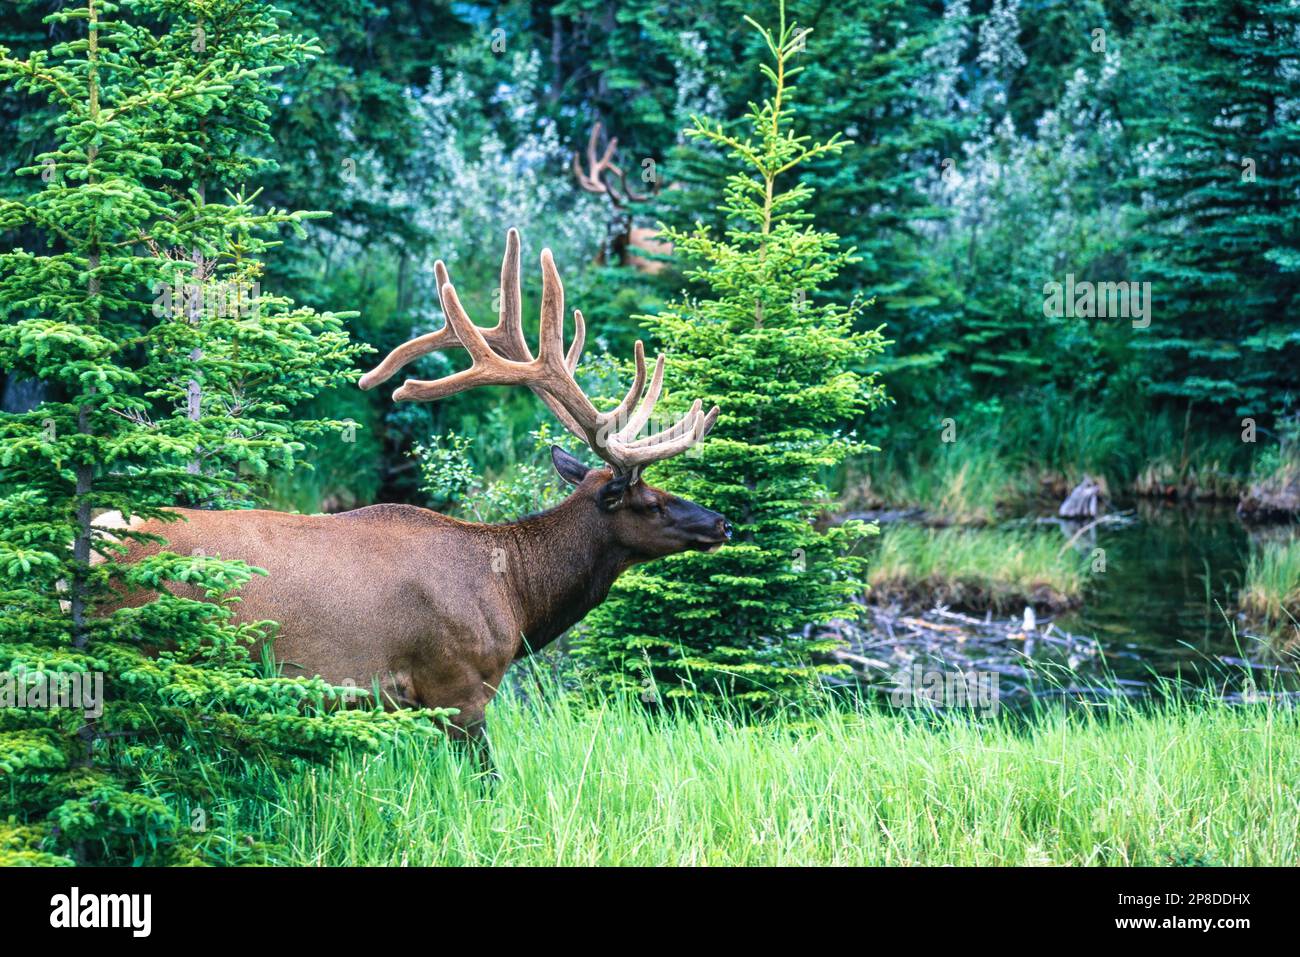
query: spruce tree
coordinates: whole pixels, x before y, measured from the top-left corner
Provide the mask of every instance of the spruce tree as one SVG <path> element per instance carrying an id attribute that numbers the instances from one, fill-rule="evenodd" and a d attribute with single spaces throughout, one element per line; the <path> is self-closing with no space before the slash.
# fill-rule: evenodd
<path id="1" fill-rule="evenodd" d="M 1139 184 L 1148 195 L 1146 222 L 1136 239 L 1155 302 L 1150 329 L 1132 341 L 1145 352 L 1152 393 L 1181 402 L 1226 405 L 1225 430 L 1237 430 L 1235 415 L 1265 416 L 1297 407 L 1296 369 L 1300 359 L 1300 128 L 1296 113 L 1300 97 L 1300 9 L 1290 3 L 1180 1 L 1151 26 L 1164 41 L 1157 45 L 1162 60 L 1170 49 L 1184 51 L 1176 63 L 1161 63 L 1165 100 L 1147 124 L 1146 173 Z"/>
<path id="2" fill-rule="evenodd" d="M 669 698 L 723 696 L 747 706 L 762 707 L 801 697 L 835 666 L 814 660 L 833 643 L 816 636 L 816 625 L 855 613 L 851 598 L 862 591 L 862 559 L 851 550 L 865 528 L 856 522 L 820 533 L 812 524 L 831 498 L 824 477 L 860 446 L 846 430 L 863 409 L 882 398 L 873 373 L 863 371 L 884 346 L 880 331 L 853 332 L 862 303 L 841 304 L 818 296 L 854 258 L 834 234 L 816 229 L 806 211 L 813 189 L 796 178 L 801 167 L 817 157 L 835 155 L 848 145 L 838 135 L 819 143 L 797 133 L 793 61 L 807 43 L 806 32 L 787 24 L 783 5 L 776 33 L 755 24 L 772 59 L 760 67 L 770 93 L 744 120 L 748 133 L 732 132 L 727 125 L 696 118 L 687 134 L 730 157 L 736 168 L 727 178 L 720 204 L 728 226 L 721 234 L 698 222 L 693 230 L 668 232 L 700 294 L 681 299 L 643 322 L 669 353 L 676 400 L 691 396 L 722 408 L 718 424 L 700 450 L 663 464 L 648 478 L 727 515 L 737 527 L 736 541 L 715 554 L 684 553 L 634 570 L 623 577 L 574 644 L 601 684 Z"/>
<path id="3" fill-rule="evenodd" d="M 57 114 L 57 146 L 17 173 L 29 183 L 27 194 L 0 202 L 0 235 L 38 238 L 0 255 L 0 369 L 46 383 L 48 399 L 31 412 L 0 415 L 0 692 L 11 698 L 0 712 L 0 863 L 166 863 L 265 859 L 267 849 L 222 810 L 259 794 L 248 762 L 276 767 L 355 745 L 371 745 L 405 727 L 433 728 L 426 714 L 325 710 L 343 693 L 321 681 L 280 678 L 249 655 L 248 643 L 274 626 L 231 624 L 233 592 L 257 570 L 218 556 L 161 553 L 128 566 L 100 518 L 106 509 L 147 518 L 180 501 L 236 506 L 256 498 L 264 474 L 292 463 L 307 438 L 343 424 L 291 419 L 287 408 L 321 389 L 347 382 L 357 346 L 350 344 L 339 315 L 313 312 L 257 289 L 264 256 L 282 227 L 299 227 L 305 214 L 255 208 L 255 196 L 234 182 L 258 169 L 244 151 L 265 128 L 273 72 L 312 50 L 307 41 L 280 33 L 267 5 L 221 0 L 91 0 L 48 18 L 68 40 L 21 58 L 0 47 L 0 82 L 49 102 Z M 101 606 L 123 587 L 156 590 L 157 601 L 105 614 Z M 212 600 L 195 602 L 168 593 L 168 582 L 195 584 Z"/>

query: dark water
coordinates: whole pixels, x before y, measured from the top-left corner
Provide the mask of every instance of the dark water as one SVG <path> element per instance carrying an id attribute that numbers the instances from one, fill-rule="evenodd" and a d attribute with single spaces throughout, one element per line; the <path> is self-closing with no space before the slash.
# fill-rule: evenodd
<path id="1" fill-rule="evenodd" d="M 944 677 L 940 707 L 964 706 L 948 679 L 997 678 L 997 701 L 1013 709 L 1046 697 L 1080 702 L 1160 695 L 1177 689 L 1207 691 L 1232 701 L 1255 700 L 1263 693 L 1300 700 L 1300 678 L 1294 658 L 1283 659 L 1234 612 L 1254 538 L 1288 538 L 1300 534 L 1300 525 L 1253 527 L 1242 524 L 1231 507 L 1175 505 L 1143 501 L 1120 508 L 1099 526 L 1062 522 L 1052 514 L 1029 515 L 1008 524 L 1031 525 L 1067 544 L 1092 568 L 1082 607 L 1050 619 L 1027 610 L 1009 616 L 973 615 L 938 606 L 923 611 L 895 605 L 867 604 L 868 623 L 834 631 L 845 645 L 831 656 L 854 672 L 844 685 L 895 695 L 900 687 L 915 695 L 930 694 L 926 684 L 936 675 Z"/>
<path id="2" fill-rule="evenodd" d="M 1105 665 L 1119 678 L 1142 680 L 1157 676 L 1187 679 L 1202 685 L 1207 679 L 1228 687 L 1246 684 L 1250 674 L 1258 685 L 1267 685 L 1281 663 L 1263 640 L 1234 615 L 1235 600 L 1244 576 L 1252 535 L 1276 534 L 1278 529 L 1252 529 L 1240 521 L 1231 506 L 1181 505 L 1140 502 L 1131 505 L 1132 522 L 1101 526 L 1085 534 L 1075 546 L 1087 558 L 1104 552 L 1105 570 L 1093 575 L 1082 608 L 1061 616 L 1055 623 L 1059 629 L 1097 639 L 1105 656 Z"/>

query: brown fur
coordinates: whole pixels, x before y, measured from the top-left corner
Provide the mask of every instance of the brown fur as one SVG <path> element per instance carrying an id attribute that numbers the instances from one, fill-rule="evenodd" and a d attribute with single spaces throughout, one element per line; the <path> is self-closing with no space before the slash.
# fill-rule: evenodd
<path id="1" fill-rule="evenodd" d="M 668 262 L 659 258 L 650 258 L 640 253 L 645 253 L 654 256 L 670 257 L 673 252 L 673 243 L 659 238 L 659 231 L 653 228 L 629 225 L 625 231 L 614 238 L 612 246 L 621 264 L 646 275 L 657 275 L 668 266 Z M 597 259 L 603 263 L 603 251 Z"/>
<path id="2" fill-rule="evenodd" d="M 578 487 L 562 504 L 544 513 L 501 526 L 469 523 L 409 505 L 378 505 L 335 515 L 300 515 L 257 510 L 225 511 L 175 510 L 181 521 L 151 521 L 134 528 L 166 537 L 168 551 L 242 560 L 267 571 L 240 589 L 236 620 L 280 622 L 273 653 L 287 675 L 319 675 L 334 684 L 352 684 L 367 690 L 377 678 L 388 705 L 459 708 L 458 733 L 476 738 L 483 731 L 484 713 L 511 662 L 549 643 L 604 599 L 617 576 L 636 563 L 690 549 L 716 549 L 731 533 L 723 517 L 637 480 L 622 490 L 609 469 L 586 470 L 560 453 L 556 465 Z M 127 561 L 159 551 L 159 544 L 132 542 Z M 176 583 L 174 593 L 201 599 L 194 588 Z M 125 597 L 121 605 L 142 605 L 152 594 Z"/>
<path id="3" fill-rule="evenodd" d="M 580 154 L 575 151 L 572 162 L 572 171 L 576 181 L 585 191 L 605 196 L 614 214 L 610 247 L 618 263 L 646 274 L 656 275 L 666 267 L 667 262 L 638 254 L 672 256 L 673 243 L 660 238 L 658 229 L 634 225 L 632 214 L 628 207 L 628 202 L 646 202 L 659 192 L 659 183 L 657 179 L 650 194 L 640 195 L 628 187 L 627 179 L 623 171 L 615 162 L 618 143 L 617 137 L 608 140 L 602 154 L 597 149 L 603 137 L 603 124 L 597 121 L 592 128 L 586 150 L 586 167 Z M 595 261 L 605 265 L 605 253 L 602 248 Z"/>

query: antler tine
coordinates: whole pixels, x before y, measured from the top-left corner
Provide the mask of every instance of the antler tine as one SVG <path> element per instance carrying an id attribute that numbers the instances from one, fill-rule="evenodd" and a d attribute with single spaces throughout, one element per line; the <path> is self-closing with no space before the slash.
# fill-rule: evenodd
<path id="1" fill-rule="evenodd" d="M 441 288 L 441 297 L 448 324 L 455 332 L 461 344 L 470 355 L 476 366 L 480 363 L 490 367 L 502 359 L 489 345 L 482 332 L 471 320 L 461 304 L 453 284 L 448 280 Z"/>
<path id="2" fill-rule="evenodd" d="M 607 162 L 605 169 L 615 177 L 617 177 L 622 187 L 622 194 L 617 190 L 612 182 L 606 182 L 606 189 L 611 205 L 620 210 L 625 210 L 629 201 L 641 201 L 644 197 L 639 197 L 631 191 L 627 185 L 625 172 L 616 162 Z M 616 137 L 613 143 L 617 143 Z"/>
<path id="3" fill-rule="evenodd" d="M 599 167 L 596 155 L 597 148 L 603 125 L 601 121 L 597 119 L 590 130 L 586 151 L 588 166 L 591 175 L 594 176 L 599 172 Z"/>
<path id="4" fill-rule="evenodd" d="M 594 125 L 588 142 L 587 153 L 592 176 L 597 176 L 612 165 L 612 160 L 617 150 L 618 138 L 613 136 L 609 141 L 604 152 L 597 160 L 596 151 L 599 138 L 603 130 L 603 124 L 598 120 Z"/>
<path id="5" fill-rule="evenodd" d="M 540 309 L 541 315 L 539 334 L 539 356 L 544 363 L 566 365 L 567 359 L 564 354 L 563 333 L 564 290 L 550 248 L 543 248 L 540 258 L 543 279 L 542 296 Z"/>
<path id="6" fill-rule="evenodd" d="M 523 335 L 521 318 L 520 267 L 520 238 L 517 230 L 512 228 L 508 230 L 501 272 L 501 303 L 497 325 L 488 329 L 473 327 L 487 343 L 507 359 L 527 363 L 533 358 Z M 454 324 L 448 318 L 443 327 L 394 348 L 380 364 L 361 377 L 358 384 L 361 389 L 369 390 L 389 379 L 403 366 L 424 355 L 463 344 Z M 440 258 L 434 265 L 436 292 L 445 318 L 449 315 L 443 289 L 452 283 L 445 264 Z"/>
<path id="7" fill-rule="evenodd" d="M 465 311 L 442 260 L 434 263 L 439 297 L 446 319 L 445 327 L 395 348 L 380 365 L 362 377 L 360 385 L 368 389 L 390 377 L 400 366 L 423 354 L 452 346 L 464 347 L 472 359 L 471 368 L 431 381 L 409 379 L 392 396 L 398 401 L 432 401 L 482 385 L 524 385 L 540 397 L 567 429 L 580 438 L 619 475 L 636 477 L 644 464 L 665 459 L 690 447 L 707 433 L 718 416 L 717 406 L 702 416 L 700 400 L 672 426 L 640 440 L 635 436 L 650 418 L 663 389 L 665 358 L 659 355 L 647 392 L 644 347 L 638 340 L 634 349 L 635 371 L 633 384 L 617 409 L 600 414 L 573 377 L 585 343 L 586 327 L 582 311 L 574 309 L 575 337 L 566 352 L 564 345 L 564 289 L 550 249 L 541 251 L 542 289 L 538 354 L 534 358 L 522 333 L 518 231 L 508 232 L 501 273 L 501 305 L 496 326 L 487 330 L 476 326 Z"/>
<path id="8" fill-rule="evenodd" d="M 618 451 L 625 468 L 634 474 L 649 464 L 674 456 L 690 448 L 709 434 L 719 415 L 719 406 L 713 406 L 707 414 L 700 415 L 701 401 L 696 400 L 686 415 L 671 427 L 653 435 L 625 445 Z"/>
<path id="9" fill-rule="evenodd" d="M 645 399 L 629 420 L 625 421 L 613 438 L 623 444 L 635 437 L 650 418 L 661 394 L 665 364 L 665 359 L 662 353 L 656 359 L 655 369 Z M 640 376 L 638 381 L 642 381 L 644 376 L 644 363 L 642 358 L 638 363 Z M 639 357 L 642 353 L 642 343 L 638 340 L 635 348 Z M 622 410 L 625 417 L 633 409 L 629 406 L 627 410 Z"/>
<path id="10" fill-rule="evenodd" d="M 539 370 L 537 380 L 529 385 L 568 430 L 589 445 L 593 443 L 597 432 L 599 414 L 577 384 L 572 374 L 578 364 L 585 341 L 585 322 L 579 309 L 574 311 L 575 329 L 574 340 L 566 355 L 563 343 L 563 320 L 564 298 L 563 287 L 550 248 L 544 248 L 540 257 L 543 283 L 538 355 L 533 365 Z"/>
<path id="11" fill-rule="evenodd" d="M 612 183 L 607 183 L 606 193 L 610 203 L 614 208 L 620 211 L 625 211 L 630 197 L 625 193 L 621 195 Z M 621 179 L 624 179 L 622 170 L 612 164 L 609 168 L 613 173 Z"/>
<path id="12" fill-rule="evenodd" d="M 500 355 L 490 346 L 483 333 L 470 319 L 463 308 L 453 285 L 448 281 L 442 287 L 441 296 L 448 324 L 472 359 L 472 368 L 432 381 L 408 379 L 393 395 L 395 401 L 433 401 L 479 385 L 527 383 L 534 363 L 513 361 Z"/>
<path id="13" fill-rule="evenodd" d="M 500 303 L 497 327 L 493 332 L 500 331 L 501 344 L 516 354 L 512 355 L 507 352 L 508 357 L 522 361 L 531 361 L 533 357 L 523 336 L 521 313 L 520 241 L 518 230 L 512 227 L 507 232 L 506 247 L 500 274 Z"/>
<path id="14" fill-rule="evenodd" d="M 652 445 L 625 448 L 620 454 L 626 469 L 642 468 L 651 463 L 675 456 L 687 450 L 703 437 L 705 418 L 698 410 L 681 421 L 689 423 L 689 428 L 675 438 L 658 442 Z"/>
<path id="15" fill-rule="evenodd" d="M 401 367 L 423 355 L 459 344 L 459 340 L 448 324 L 441 329 L 421 336 L 394 348 L 378 366 L 363 375 L 357 383 L 362 390 L 371 389 L 392 377 Z"/>
<path id="16" fill-rule="evenodd" d="M 639 339 L 634 345 L 634 381 L 628 392 L 617 408 L 603 415 L 601 425 L 606 429 L 612 428 L 617 430 L 621 422 L 625 421 L 641 397 L 645 386 L 645 370 L 644 351 L 642 343 Z"/>
<path id="17" fill-rule="evenodd" d="M 715 404 L 705 416 L 705 421 L 701 433 L 701 438 L 707 436 L 715 425 L 720 413 L 720 407 Z"/>
<path id="18" fill-rule="evenodd" d="M 585 321 L 581 311 L 575 308 L 574 313 L 575 328 L 573 341 L 566 356 L 565 365 L 570 375 L 574 372 L 580 360 L 585 343 Z"/>
<path id="19" fill-rule="evenodd" d="M 625 198 L 635 202 L 645 202 L 659 194 L 659 184 L 656 179 L 655 188 L 649 193 L 645 194 L 641 194 L 634 191 L 628 186 L 626 175 L 622 169 L 618 167 L 611 167 L 619 177 L 622 188 Z"/>
<path id="20" fill-rule="evenodd" d="M 702 400 L 696 399 L 688 411 L 672 425 L 652 435 L 626 442 L 625 447 L 630 448 L 647 448 L 677 437 L 685 432 L 693 430 L 695 423 L 695 416 L 700 413 L 702 406 Z"/>
<path id="21" fill-rule="evenodd" d="M 586 191 L 596 193 L 606 193 L 607 189 L 603 181 L 598 179 L 594 180 L 585 174 L 580 165 L 580 159 L 579 154 L 575 152 L 572 159 L 572 171 L 580 186 Z"/>

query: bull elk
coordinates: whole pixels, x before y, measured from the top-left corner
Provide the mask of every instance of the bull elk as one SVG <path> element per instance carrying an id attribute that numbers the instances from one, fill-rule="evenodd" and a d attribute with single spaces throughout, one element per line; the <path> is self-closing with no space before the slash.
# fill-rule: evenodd
<path id="1" fill-rule="evenodd" d="M 466 315 L 442 260 L 434 266 L 445 326 L 397 347 L 358 383 L 363 390 L 376 387 L 417 356 L 462 346 L 473 360 L 470 368 L 433 381 L 407 380 L 392 396 L 397 401 L 433 401 L 482 385 L 525 385 L 608 466 L 589 468 L 556 446 L 551 451 L 554 468 L 575 489 L 560 505 L 539 514 L 496 526 L 466 522 L 411 505 L 376 505 L 334 515 L 302 515 L 260 510 L 214 511 L 175 509 L 180 521 L 133 523 L 130 531 L 164 536 L 169 550 L 241 559 L 268 572 L 243 587 L 236 620 L 280 622 L 272 651 L 287 675 L 319 675 L 333 683 L 380 688 L 386 707 L 416 706 L 458 708 L 452 735 L 473 742 L 485 767 L 490 767 L 485 735 L 485 712 L 510 664 L 550 642 L 603 601 L 616 578 L 632 565 L 688 550 L 715 551 L 731 537 L 732 527 L 722 515 L 644 483 L 643 468 L 689 449 L 710 431 L 720 410 L 703 411 L 699 400 L 672 426 L 640 439 L 663 389 L 664 357 L 658 356 L 647 392 L 643 345 L 636 342 L 634 382 L 619 406 L 599 413 L 573 377 L 584 346 L 585 327 L 581 311 L 574 310 L 575 337 L 564 351 L 563 288 L 549 249 L 541 252 L 542 292 L 538 356 L 532 355 L 522 333 L 518 232 L 508 232 L 501 274 L 501 300 L 497 325 L 482 329 Z M 132 535 L 126 561 L 159 551 L 161 544 Z M 145 604 L 152 594 L 123 595 L 118 606 Z M 202 599 L 192 587 L 176 583 L 174 593 Z"/>
<path id="2" fill-rule="evenodd" d="M 660 257 L 671 255 L 672 243 L 657 238 L 658 230 L 635 225 L 629 202 L 646 202 L 659 192 L 658 180 L 650 194 L 639 194 L 628 186 L 626 174 L 615 162 L 618 141 L 617 137 L 611 138 L 602 153 L 598 150 L 603 125 L 598 121 L 593 126 L 586 149 L 586 169 L 582 166 L 579 152 L 573 153 L 572 168 L 575 179 L 585 191 L 605 196 L 615 214 L 611 247 L 620 264 L 650 275 L 659 274 L 667 264 Z M 604 251 L 597 261 L 604 261 Z"/>

